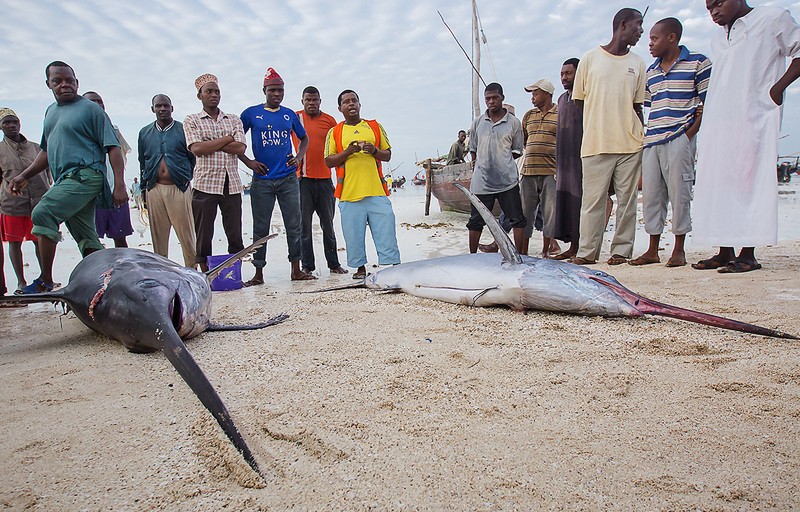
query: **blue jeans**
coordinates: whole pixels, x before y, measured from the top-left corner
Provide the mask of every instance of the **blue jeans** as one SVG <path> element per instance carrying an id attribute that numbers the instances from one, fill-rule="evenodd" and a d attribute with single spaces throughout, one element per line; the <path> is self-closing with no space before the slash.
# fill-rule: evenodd
<path id="1" fill-rule="evenodd" d="M 395 218 L 389 198 L 385 196 L 370 196 L 354 202 L 344 201 L 339 202 L 342 228 L 345 240 L 348 266 L 354 268 L 366 265 L 367 261 L 365 244 L 366 228 L 369 224 L 378 257 L 378 264 L 383 265 L 400 264 L 400 254 L 397 242 L 395 226 Z"/>
<path id="2" fill-rule="evenodd" d="M 336 200 L 334 196 L 334 189 L 331 179 L 318 179 L 303 177 L 300 181 L 300 198 L 302 214 L 301 218 L 302 230 L 302 268 L 311 271 L 315 270 L 315 259 L 313 247 L 312 228 L 313 213 L 317 213 L 323 236 L 323 246 L 328 268 L 333 269 L 340 267 L 336 245 L 336 238 L 333 224 Z"/>
<path id="3" fill-rule="evenodd" d="M 270 223 L 276 199 L 279 204 L 287 236 L 288 252 L 288 260 L 292 262 L 301 260 L 301 227 L 300 198 L 298 180 L 294 173 L 286 177 L 278 179 L 262 179 L 254 178 L 251 185 L 250 194 L 253 219 L 253 241 L 257 240 L 269 234 Z M 262 268 L 266 266 L 266 245 L 261 247 L 254 253 L 253 264 L 256 268 Z"/>

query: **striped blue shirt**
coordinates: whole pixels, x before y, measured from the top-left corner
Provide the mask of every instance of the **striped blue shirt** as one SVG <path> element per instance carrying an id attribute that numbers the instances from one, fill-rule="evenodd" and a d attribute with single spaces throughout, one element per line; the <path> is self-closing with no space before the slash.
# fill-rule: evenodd
<path id="1" fill-rule="evenodd" d="M 678 59 L 666 73 L 660 68 L 661 58 L 657 59 L 648 69 L 646 76 L 645 106 L 650 108 L 644 142 L 644 148 L 668 142 L 682 135 L 693 122 L 696 108 L 704 102 L 711 72 L 711 61 L 702 54 L 691 52 L 684 46 L 680 46 L 680 53 Z"/>

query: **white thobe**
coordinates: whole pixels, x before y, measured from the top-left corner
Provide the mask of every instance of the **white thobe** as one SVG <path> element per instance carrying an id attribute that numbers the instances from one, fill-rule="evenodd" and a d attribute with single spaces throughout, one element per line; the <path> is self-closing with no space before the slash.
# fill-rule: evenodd
<path id="1" fill-rule="evenodd" d="M 698 244 L 728 247 L 752 247 L 769 245 L 777 243 L 777 179 L 776 166 L 782 109 L 773 102 L 769 95 L 770 89 L 786 71 L 786 56 L 794 56 L 800 49 L 800 27 L 787 10 L 775 7 L 755 7 L 751 12 L 735 21 L 728 34 L 727 27 L 721 27 L 711 40 L 711 57 L 713 65 L 698 143 L 697 175 L 693 208 L 693 240 Z"/>

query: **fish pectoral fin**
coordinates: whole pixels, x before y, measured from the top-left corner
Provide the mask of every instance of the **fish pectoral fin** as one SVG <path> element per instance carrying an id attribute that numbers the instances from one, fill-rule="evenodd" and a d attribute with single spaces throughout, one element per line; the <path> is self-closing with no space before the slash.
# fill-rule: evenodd
<path id="1" fill-rule="evenodd" d="M 281 314 L 271 318 L 264 322 L 256 324 L 244 325 L 230 325 L 210 324 L 206 330 L 207 331 L 231 331 L 252 330 L 256 330 L 278 324 L 289 318 L 289 315 Z"/>
<path id="2" fill-rule="evenodd" d="M 499 289 L 500 288 L 496 286 L 496 287 L 487 288 L 481 291 L 473 297 L 471 306 L 474 307 L 479 299 L 484 295 L 490 291 Z"/>

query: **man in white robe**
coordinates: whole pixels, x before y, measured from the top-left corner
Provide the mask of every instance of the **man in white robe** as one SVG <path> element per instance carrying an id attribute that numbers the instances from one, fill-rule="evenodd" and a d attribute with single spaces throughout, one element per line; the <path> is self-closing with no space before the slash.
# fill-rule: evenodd
<path id="1" fill-rule="evenodd" d="M 721 273 L 746 272 L 762 268 L 755 256 L 755 247 L 775 244 L 777 240 L 777 191 L 776 162 L 781 120 L 781 106 L 786 88 L 800 76 L 800 60 L 794 58 L 787 70 L 786 57 L 793 57 L 800 51 L 800 28 L 788 11 L 777 7 L 750 7 L 745 0 L 706 0 L 706 6 L 714 22 L 722 27 L 711 40 L 711 59 L 715 65 L 708 89 L 698 150 L 697 176 L 694 203 L 694 241 L 699 244 L 720 246 L 719 254 L 691 265 L 696 269 L 717 269 Z M 735 247 L 742 247 L 737 257 Z"/>

